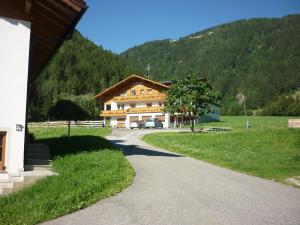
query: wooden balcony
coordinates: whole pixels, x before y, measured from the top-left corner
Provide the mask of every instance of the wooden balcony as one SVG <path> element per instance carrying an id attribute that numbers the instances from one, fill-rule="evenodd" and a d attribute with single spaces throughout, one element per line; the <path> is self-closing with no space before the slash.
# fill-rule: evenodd
<path id="1" fill-rule="evenodd" d="M 127 112 L 127 110 L 111 110 L 107 111 L 101 111 L 100 116 L 104 117 L 119 116 L 126 116 Z"/>
<path id="2" fill-rule="evenodd" d="M 155 107 L 144 107 L 130 108 L 126 110 L 115 110 L 105 111 L 101 111 L 100 116 L 105 117 L 122 116 L 126 116 L 126 114 L 141 113 L 151 113 L 160 112 L 164 112 L 164 107 L 162 106 L 159 106 Z"/>
<path id="3" fill-rule="evenodd" d="M 165 94 L 155 95 L 150 95 L 144 94 L 146 95 L 136 95 L 122 96 L 118 96 L 113 98 L 112 101 L 118 102 L 122 102 L 143 101 L 154 101 L 152 100 L 161 101 L 165 101 L 166 97 L 166 95 Z"/>
<path id="4" fill-rule="evenodd" d="M 164 107 L 163 106 L 159 106 L 157 107 L 145 107 L 129 108 L 127 111 L 127 113 L 145 113 L 158 112 L 162 112 L 164 111 Z"/>

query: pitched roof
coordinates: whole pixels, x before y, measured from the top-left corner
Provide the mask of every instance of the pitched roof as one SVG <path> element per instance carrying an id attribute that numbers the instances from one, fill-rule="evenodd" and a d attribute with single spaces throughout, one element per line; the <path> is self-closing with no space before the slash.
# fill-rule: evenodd
<path id="1" fill-rule="evenodd" d="M 105 90 L 98 94 L 93 98 L 98 99 L 103 99 L 107 96 L 111 94 L 117 88 L 119 88 L 127 84 L 136 80 L 146 81 L 147 82 L 151 83 L 155 85 L 157 85 L 165 89 L 166 89 L 170 88 L 166 85 L 143 77 L 136 75 L 131 75 L 118 83 Z"/>
<path id="2" fill-rule="evenodd" d="M 46 65 L 57 50 L 65 40 L 71 37 L 76 25 L 86 10 L 87 6 L 84 0 L 0 0 L 0 16 L 5 17 L 23 20 L 31 22 L 30 58 L 29 73 L 29 83 L 33 82 L 34 80 Z"/>

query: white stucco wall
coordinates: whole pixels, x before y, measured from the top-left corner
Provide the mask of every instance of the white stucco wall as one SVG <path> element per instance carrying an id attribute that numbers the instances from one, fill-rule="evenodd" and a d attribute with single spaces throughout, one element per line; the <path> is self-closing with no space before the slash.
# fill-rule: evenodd
<path id="1" fill-rule="evenodd" d="M 164 128 L 170 128 L 170 113 L 165 113 L 165 117 Z"/>
<path id="2" fill-rule="evenodd" d="M 134 114 L 127 114 L 125 122 L 125 126 L 126 128 L 130 128 L 130 121 L 129 117 L 134 116 L 138 116 L 139 120 L 142 120 L 142 116 L 150 116 L 153 118 L 157 115 L 163 115 L 163 113 L 138 113 Z M 152 102 L 152 107 L 156 107 L 159 106 L 159 102 L 157 101 L 136 101 L 138 102 L 134 102 L 135 106 L 135 108 L 143 108 L 148 106 L 146 105 L 148 102 Z M 111 110 L 119 110 L 118 108 L 118 104 L 124 104 L 124 110 L 127 110 L 131 108 L 130 103 L 126 102 L 121 102 L 119 103 L 113 102 L 110 103 L 111 107 Z M 169 113 L 166 113 L 165 116 L 165 122 L 163 122 L 164 126 L 164 128 L 169 128 L 170 126 L 170 117 Z M 111 117 L 110 120 L 110 126 L 115 127 L 117 126 L 117 117 Z M 103 109 L 107 109 L 106 106 L 108 104 L 105 104 Z"/>
<path id="3" fill-rule="evenodd" d="M 118 110 L 117 105 L 117 103 L 115 102 L 111 102 L 111 110 Z"/>
<path id="4" fill-rule="evenodd" d="M 111 117 L 110 120 L 110 126 L 115 127 L 117 126 L 117 117 Z"/>
<path id="5" fill-rule="evenodd" d="M 30 40 L 31 23 L 24 21 L 0 17 L 0 100 L 1 104 L 0 113 L 0 131 L 7 131 L 7 141 L 5 161 L 6 171 L 12 174 L 16 174 L 23 170 L 24 166 L 24 144 L 25 128 L 21 131 L 16 131 L 16 125 L 19 124 L 25 127 L 26 106 L 27 90 L 28 69 Z"/>

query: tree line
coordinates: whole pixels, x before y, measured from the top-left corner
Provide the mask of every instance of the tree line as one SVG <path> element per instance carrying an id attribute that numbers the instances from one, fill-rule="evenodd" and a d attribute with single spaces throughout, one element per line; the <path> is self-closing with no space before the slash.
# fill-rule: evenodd
<path id="1" fill-rule="evenodd" d="M 299 116 L 300 114 L 300 95 L 298 91 L 295 95 L 284 96 L 280 96 L 270 103 L 262 110 L 261 115 L 283 116 Z"/>
<path id="2" fill-rule="evenodd" d="M 39 76 L 35 82 L 31 93 L 28 112 L 30 121 L 41 121 L 50 119 L 49 109 L 54 106 L 58 100 L 68 100 L 78 105 L 86 112 L 85 119 L 95 119 L 99 118 L 99 110 L 100 104 L 93 99 L 95 95 L 104 89 L 114 84 L 129 75 L 137 71 L 134 66 L 127 62 L 128 61 L 118 55 L 104 49 L 100 46 L 98 46 L 82 36 L 79 32 L 75 32 L 70 40 L 65 41 L 62 46 L 44 70 Z"/>
<path id="3" fill-rule="evenodd" d="M 142 45 L 132 48 L 121 54 L 126 59 L 143 71 L 150 65 L 150 77 L 159 80 L 166 80 L 179 79 L 183 78 L 192 71 L 206 77 L 215 90 L 220 91 L 222 99 L 221 103 L 222 107 L 222 114 L 233 115 L 244 115 L 244 107 L 238 103 L 236 96 L 240 93 L 244 95 L 246 99 L 246 106 L 248 111 L 256 110 L 264 108 L 276 98 L 284 94 L 293 92 L 300 87 L 300 15 L 291 15 L 278 19 L 256 19 L 242 20 L 218 26 L 175 40 L 165 40 L 148 42 Z"/>
<path id="4" fill-rule="evenodd" d="M 283 97 L 295 92 L 300 86 L 300 15 L 291 15 L 278 19 L 254 19 L 238 21 L 218 26 L 181 38 L 176 41 L 166 40 L 149 42 L 133 48 L 119 55 L 103 49 L 82 36 L 79 32 L 75 32 L 72 38 L 65 42 L 35 82 L 30 96 L 28 113 L 30 121 L 41 121 L 50 119 L 49 110 L 60 100 L 69 100 L 80 106 L 86 113 L 86 119 L 99 119 L 100 104 L 92 99 L 96 94 L 132 74 L 144 74 L 149 71 L 150 78 L 159 81 L 181 80 L 186 78 L 192 72 L 206 78 L 214 90 L 219 91 L 221 98 L 221 114 L 226 115 L 244 115 L 247 108 L 246 114 L 251 115 L 253 110 L 265 115 L 294 115 L 298 113 L 299 101 Z M 239 93 L 245 97 L 245 103 L 241 105 L 236 97 Z M 282 107 L 286 103 L 291 106 Z"/>

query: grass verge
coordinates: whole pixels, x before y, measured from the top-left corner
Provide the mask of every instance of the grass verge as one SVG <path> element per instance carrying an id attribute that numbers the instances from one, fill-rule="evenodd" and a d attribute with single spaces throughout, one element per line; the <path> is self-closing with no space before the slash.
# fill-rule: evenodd
<path id="1" fill-rule="evenodd" d="M 120 150 L 113 147 L 103 136 L 110 133 L 110 129 L 75 128 L 71 130 L 72 134 L 70 138 L 65 137 L 66 129 L 60 128 L 31 129 L 31 131 L 36 135 L 37 142 L 50 144 L 51 152 L 53 160 L 53 168 L 60 175 L 50 177 L 40 181 L 30 187 L 19 192 L 0 199 L 0 224 L 10 225 L 17 224 L 36 224 L 43 221 L 48 220 L 70 213 L 87 206 L 99 200 L 115 194 L 127 187 L 133 182 L 134 172 L 132 168 Z"/>
<path id="2" fill-rule="evenodd" d="M 218 122 L 213 122 L 196 124 L 195 128 L 212 127 L 230 127 L 235 130 L 245 130 L 246 128 L 247 120 L 249 123 L 251 131 L 252 130 L 258 130 L 275 129 L 279 128 L 280 129 L 284 128 L 288 128 L 288 119 L 295 118 L 297 117 L 290 117 L 268 116 L 221 116 L 220 120 L 222 121 Z M 184 127 L 188 127 L 190 126 L 186 126 Z"/>
<path id="3" fill-rule="evenodd" d="M 173 132 L 165 133 L 155 133 L 144 136 L 143 140 L 150 144 L 191 157 L 209 162 L 217 165 L 253 175 L 286 183 L 287 178 L 300 175 L 300 130 L 292 129 L 269 129 L 265 130 L 252 130 L 236 131 L 220 133 L 195 133 L 185 132 L 177 133 Z"/>

